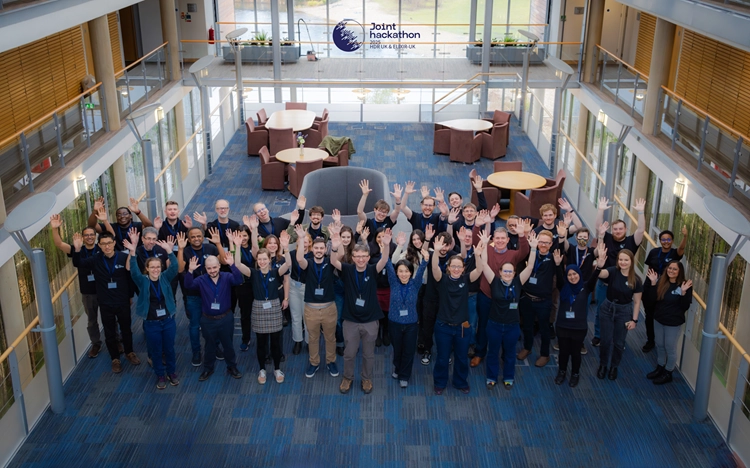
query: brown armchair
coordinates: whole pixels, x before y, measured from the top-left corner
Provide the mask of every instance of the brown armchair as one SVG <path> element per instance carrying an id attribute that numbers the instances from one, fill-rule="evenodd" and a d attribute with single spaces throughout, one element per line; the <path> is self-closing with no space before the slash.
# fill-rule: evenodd
<path id="1" fill-rule="evenodd" d="M 481 134 L 474 135 L 473 130 L 460 130 L 453 128 L 450 131 L 450 161 L 457 162 L 468 163 L 472 164 L 480 159 L 480 155 L 482 147 L 482 138 Z"/>
<path id="2" fill-rule="evenodd" d="M 258 156 L 261 148 L 268 146 L 268 130 L 263 126 L 256 126 L 251 118 L 246 121 L 247 151 L 248 156 Z"/>
<path id="3" fill-rule="evenodd" d="M 295 136 L 292 128 L 276 129 L 270 128 L 269 132 L 270 154 L 274 155 L 283 150 L 296 147 Z"/>
<path id="4" fill-rule="evenodd" d="M 311 128 L 318 129 L 320 122 L 324 120 L 328 120 L 329 113 L 327 108 L 324 108 L 321 118 L 317 116 L 314 118 L 313 127 Z"/>
<path id="5" fill-rule="evenodd" d="M 260 125 L 265 125 L 268 119 L 268 117 L 264 108 L 261 108 L 256 114 L 259 126 Z"/>
<path id="6" fill-rule="evenodd" d="M 349 154 L 349 144 L 345 143 L 341 148 L 337 154 L 330 156 L 323 161 L 323 167 L 348 166 Z"/>
<path id="7" fill-rule="evenodd" d="M 434 136 L 433 153 L 446 155 L 450 153 L 450 128 L 439 124 L 435 124 Z"/>
<path id="8" fill-rule="evenodd" d="M 481 156 L 484 158 L 494 160 L 505 156 L 507 152 L 507 145 L 505 129 L 504 128 L 510 124 L 507 123 L 503 124 L 494 124 L 490 133 L 484 132 L 480 133 L 482 140 L 482 152 Z"/>
<path id="9" fill-rule="evenodd" d="M 565 171 L 561 168 L 556 175 L 555 179 L 551 179 L 547 178 L 544 187 L 558 186 L 557 196 L 556 194 L 557 199 L 562 197 L 563 186 L 566 178 Z"/>
<path id="10" fill-rule="evenodd" d="M 510 138 L 509 134 L 511 114 L 506 112 L 495 110 L 491 119 L 482 119 L 493 123 L 493 128 L 490 132 L 494 132 L 494 125 L 499 124 L 507 123 L 509 125 L 500 129 L 505 133 L 505 138 L 506 146 L 508 146 Z"/>
<path id="11" fill-rule="evenodd" d="M 328 133 L 328 119 L 320 122 L 318 128 L 311 128 L 304 132 L 307 136 L 305 139 L 305 145 L 312 148 L 317 148 L 321 143 L 323 139 Z"/>
<path id="12" fill-rule="evenodd" d="M 543 205 L 549 203 L 556 206 L 557 202 L 557 186 L 552 186 L 536 189 L 532 189 L 528 197 L 521 191 L 515 192 L 514 209 L 514 214 L 523 217 L 539 217 L 539 208 Z"/>
<path id="13" fill-rule="evenodd" d="M 323 167 L 323 160 L 308 161 L 299 161 L 296 163 L 296 167 L 289 167 L 289 191 L 296 197 L 298 197 L 305 177 L 308 174 Z"/>
<path id="14" fill-rule="evenodd" d="M 489 209 L 496 203 L 500 203 L 503 209 L 507 209 L 509 203 L 511 191 L 506 189 L 502 190 L 492 185 L 485 179 L 482 185 L 483 192 Z M 523 171 L 523 166 L 522 161 L 495 161 L 493 169 L 494 172 L 512 171 Z M 472 183 L 471 192 L 471 202 L 478 207 L 478 200 L 476 190 Z"/>
<path id="15" fill-rule="evenodd" d="M 284 190 L 285 186 L 285 172 L 286 168 L 284 163 L 277 161 L 271 157 L 267 147 L 263 146 L 259 151 L 259 153 L 261 164 L 261 174 L 262 190 Z"/>
<path id="16" fill-rule="evenodd" d="M 303 102 L 286 102 L 285 105 L 285 109 L 288 110 L 307 110 L 307 103 Z"/>

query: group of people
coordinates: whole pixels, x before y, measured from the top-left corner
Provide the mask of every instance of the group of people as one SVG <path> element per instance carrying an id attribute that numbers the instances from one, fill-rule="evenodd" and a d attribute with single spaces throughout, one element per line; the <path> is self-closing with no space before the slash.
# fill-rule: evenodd
<path id="1" fill-rule="evenodd" d="M 329 375 L 339 377 L 337 355 L 343 355 L 343 374 L 338 390 L 348 394 L 355 380 L 355 360 L 361 348 L 360 386 L 364 393 L 372 393 L 375 347 L 393 346 L 393 377 L 403 389 L 409 385 L 416 355 L 423 366 L 433 365 L 433 391 L 440 396 L 448 385 L 469 394 L 468 370 L 485 362 L 486 387 L 514 387 L 516 361 L 530 358 L 536 333 L 541 337 L 535 367 L 549 364 L 551 339 L 556 338 L 560 364 L 554 383 L 578 386 L 592 297 L 597 305 L 592 345 L 599 348 L 598 378 L 616 380 L 628 331 L 636 328 L 643 302 L 648 340 L 642 351 L 657 350 L 657 368 L 646 376 L 658 385 L 672 381 L 679 331 L 692 298 L 691 281 L 686 279 L 681 259 L 688 239 L 685 227 L 679 247 L 673 249 L 674 233 L 664 230 L 659 236 L 660 245 L 646 255 L 647 275 L 643 281 L 635 273 L 635 256 L 645 234 L 644 199 L 634 201 L 639 225 L 631 236 L 624 221 L 605 222 L 608 200 L 600 199 L 594 240 L 567 200 L 541 206 L 538 219 L 511 216 L 504 227 L 495 225 L 500 206 L 488 207 L 482 192 L 482 177 L 472 171 L 470 177 L 478 203 L 465 203 L 461 194 L 420 188 L 420 212 L 411 211 L 406 202 L 416 191 L 414 182 L 393 185 L 393 208 L 385 200 L 376 201 L 372 218 L 365 214 L 370 182 L 362 180 L 356 229 L 342 224 L 338 210 L 331 212 L 332 223 L 323 227 L 324 209 L 316 205 L 306 211 L 306 199 L 301 196 L 289 218 L 273 217 L 261 202 L 240 222 L 231 219 L 228 201 L 216 201 L 217 219 L 209 222 L 205 213 L 181 216 L 177 202 L 166 202 L 164 218 L 149 219 L 139 211 L 136 200 L 116 210 L 116 224 L 109 223 L 103 199 L 96 201 L 87 227 L 67 244 L 60 237 L 61 216 L 53 215 L 50 224 L 56 246 L 70 256 L 76 266 L 92 344 L 88 357 L 95 358 L 102 349 L 98 320 L 100 314 L 113 373 L 122 372 L 121 354 L 133 366 L 141 363 L 133 348 L 131 306 L 135 297 L 135 314 L 142 319 L 150 364 L 156 376 L 158 389 L 179 384 L 174 344 L 177 290 L 181 290 L 189 327 L 192 366 L 201 367 L 200 382 L 212 377 L 217 359 L 225 361 L 228 375 L 241 378 L 233 342 L 235 313 L 239 310 L 242 334 L 239 350 L 248 351 L 255 332 L 259 384 L 266 384 L 269 364 L 277 383 L 284 382 L 283 326 L 291 324 L 294 354 L 301 354 L 306 341 L 309 354 L 305 376 L 312 379 L 324 364 Z M 411 226 L 411 232 L 392 232 L 402 212 Z M 325 344 L 323 357 L 320 348 L 321 333 Z"/>

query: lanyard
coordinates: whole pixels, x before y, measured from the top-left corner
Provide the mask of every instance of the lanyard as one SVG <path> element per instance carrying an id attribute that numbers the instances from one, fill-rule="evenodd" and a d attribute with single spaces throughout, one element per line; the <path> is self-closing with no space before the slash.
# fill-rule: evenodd
<path id="1" fill-rule="evenodd" d="M 664 256 L 664 260 L 662 260 L 662 255 L 663 251 L 661 250 L 659 251 L 658 256 L 658 269 L 657 274 L 661 274 L 663 270 L 663 262 L 668 258 L 670 253 L 671 253 L 671 248 L 670 250 L 666 252 Z"/>
<path id="2" fill-rule="evenodd" d="M 168 231 L 172 236 L 176 236 L 178 232 L 180 229 L 180 224 L 181 222 L 178 218 L 174 229 L 173 229 L 168 220 L 165 223 L 166 227 Z"/>
<path id="3" fill-rule="evenodd" d="M 405 284 L 401 283 L 400 285 L 399 292 L 401 302 L 401 306 L 405 308 L 408 308 L 407 302 L 409 291 L 409 284 Z M 409 282 L 412 280 L 410 278 Z"/>
<path id="4" fill-rule="evenodd" d="M 537 253 L 537 257 L 536 257 L 532 273 L 532 277 L 536 277 L 536 273 L 539 267 L 547 257 L 548 254 L 541 256 Z"/>
<path id="5" fill-rule="evenodd" d="M 585 261 L 586 257 L 588 254 L 588 247 L 587 247 L 584 252 L 583 257 L 582 259 L 579 259 L 579 254 L 580 250 L 576 247 L 576 262 L 579 269 L 582 267 L 582 263 Z"/>
<path id="6" fill-rule="evenodd" d="M 264 290 L 265 294 L 265 300 L 268 300 L 269 292 L 268 287 L 270 276 L 270 272 L 264 275 L 259 269 L 259 272 L 262 279 L 261 284 Z"/>
<path id="7" fill-rule="evenodd" d="M 262 227 L 266 234 L 266 235 L 270 234 L 274 234 L 275 236 L 275 227 L 273 222 L 273 218 L 269 218 L 269 223 L 271 226 L 271 230 L 269 234 L 269 232 L 265 226 L 264 222 L 260 224 L 260 227 Z"/>
<path id="8" fill-rule="evenodd" d="M 251 250 L 249 251 L 242 247 L 240 247 L 243 259 L 245 260 L 247 266 L 250 267 L 252 266 L 252 259 L 253 259 Z"/>
<path id="9" fill-rule="evenodd" d="M 147 259 L 151 257 L 150 252 L 143 247 L 143 252 L 144 252 Z M 153 252 L 153 256 L 156 257 L 158 256 L 156 254 L 153 248 L 151 252 L 152 254 Z"/>
<path id="10" fill-rule="evenodd" d="M 113 259 L 111 269 L 109 263 L 106 256 L 103 255 L 102 259 L 103 258 L 105 266 L 110 274 L 110 278 L 112 279 L 113 278 L 116 267 L 117 258 L 117 254 L 116 254 L 112 257 Z"/>
<path id="11" fill-rule="evenodd" d="M 217 302 L 219 291 L 220 285 L 221 275 L 220 273 L 218 278 L 216 282 L 215 282 L 211 279 L 210 278 L 209 282 L 214 292 L 214 302 Z"/>
<path id="12" fill-rule="evenodd" d="M 512 302 L 517 302 L 516 297 L 515 289 L 513 284 L 511 282 L 511 285 L 507 286 L 506 287 L 504 297 L 505 300 L 508 300 L 508 291 L 509 293 L 510 291 L 511 295 Z"/>
<path id="13" fill-rule="evenodd" d="M 121 243 L 125 238 L 125 237 L 122 233 L 122 229 L 120 225 L 118 224 L 117 226 L 118 232 L 120 239 Z M 132 226 L 132 221 L 125 230 L 126 235 Z"/>
<path id="14" fill-rule="evenodd" d="M 150 281 L 151 285 L 151 288 L 155 295 L 159 304 L 161 304 L 162 298 L 161 290 L 161 286 L 159 280 L 157 280 L 156 283 L 159 287 L 154 286 L 155 281 Z"/>
<path id="15" fill-rule="evenodd" d="M 318 265 L 317 263 L 313 261 L 314 270 L 317 278 L 318 280 L 318 284 L 319 288 L 322 282 L 323 276 L 323 271 L 325 268 L 327 264 L 323 261 L 320 265 L 320 269 L 318 269 Z"/>
<path id="16" fill-rule="evenodd" d="M 431 224 L 431 222 L 432 216 L 426 219 L 422 213 L 421 219 L 420 219 L 422 231 L 424 232 L 427 224 Z"/>
<path id="17" fill-rule="evenodd" d="M 92 257 L 98 253 L 98 246 L 94 245 L 96 246 L 92 249 L 90 251 L 89 249 L 85 247 L 81 250 L 82 258 L 86 259 L 84 258 Z"/>
<path id="18" fill-rule="evenodd" d="M 228 221 L 225 225 L 227 227 L 222 228 L 222 223 L 219 222 L 217 218 L 217 224 L 219 231 L 220 235 L 220 239 L 223 244 L 224 240 L 225 239 L 226 239 L 224 231 L 226 231 L 226 228 L 227 230 L 229 225 Z"/>
<path id="19" fill-rule="evenodd" d="M 359 272 L 355 269 L 354 273 L 357 289 L 358 294 L 361 299 L 361 288 L 359 280 Z M 363 279 L 363 283 L 367 281 L 368 279 L 366 275 L 366 271 L 364 271 L 363 273 L 362 271 Z"/>

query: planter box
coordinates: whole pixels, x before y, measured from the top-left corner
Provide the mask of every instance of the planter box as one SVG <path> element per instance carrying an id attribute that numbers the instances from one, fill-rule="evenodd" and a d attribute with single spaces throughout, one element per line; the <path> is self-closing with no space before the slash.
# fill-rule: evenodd
<path id="1" fill-rule="evenodd" d="M 494 47 L 490 47 L 490 65 L 501 65 L 505 64 L 512 65 L 523 65 L 523 55 L 528 49 L 528 47 L 522 46 L 513 46 L 511 47 L 498 46 Z M 483 46 L 468 45 L 466 49 L 466 55 L 472 64 L 481 64 Z M 538 47 L 538 53 L 529 55 L 529 64 L 542 64 L 545 56 L 545 51 L 543 47 Z"/>
<path id="2" fill-rule="evenodd" d="M 242 63 L 273 63 L 273 50 L 272 46 L 266 46 L 244 45 L 241 51 Z M 299 46 L 293 45 L 281 45 L 281 63 L 296 63 L 300 56 L 300 51 Z M 229 46 L 222 46 L 223 57 L 225 62 L 234 63 L 235 61 L 234 53 Z"/>

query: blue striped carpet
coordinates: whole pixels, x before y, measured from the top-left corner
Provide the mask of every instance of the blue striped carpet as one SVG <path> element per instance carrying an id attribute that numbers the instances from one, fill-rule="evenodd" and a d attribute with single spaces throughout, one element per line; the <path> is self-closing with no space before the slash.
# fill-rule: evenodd
<path id="1" fill-rule="evenodd" d="M 292 356 L 290 330 L 285 331 L 286 382 L 280 386 L 271 379 L 264 387 L 256 384 L 257 364 L 254 350 L 239 354 L 239 369 L 246 374 L 240 381 L 224 375 L 222 362 L 208 382 L 198 383 L 199 369 L 191 367 L 187 323 L 180 304 L 177 343 L 180 386 L 157 391 L 153 374 L 145 363 L 135 369 L 125 361 L 123 374 L 113 376 L 106 353 L 94 360 L 84 359 L 66 385 L 67 410 L 60 416 L 47 411 L 10 466 L 45 467 L 73 466 L 130 467 L 162 466 L 197 467 L 233 466 L 326 467 L 382 466 L 397 467 L 494 467 L 499 466 L 560 467 L 686 467 L 735 466 L 731 453 L 712 424 L 691 422 L 692 392 L 679 374 L 671 385 L 656 387 L 643 377 L 655 366 L 655 354 L 643 355 L 639 349 L 645 340 L 643 326 L 628 335 L 627 349 L 617 382 L 595 379 L 599 353 L 587 343 L 589 354 L 583 357 L 581 381 L 576 389 L 555 385 L 556 355 L 546 368 L 533 368 L 536 351 L 527 361 L 518 363 L 514 390 L 484 388 L 484 367 L 470 370 L 471 394 L 463 395 L 449 388 L 443 396 L 433 396 L 431 368 L 416 363 L 411 385 L 403 391 L 391 377 L 390 348 L 377 348 L 373 394 L 363 395 L 356 380 L 350 395 L 339 395 L 339 380 L 321 371 L 312 379 L 305 378 L 306 352 Z M 351 164 L 381 169 L 393 184 L 408 179 L 468 195 L 467 167 L 431 154 L 432 137 L 430 124 L 331 124 L 331 134 L 351 136 L 357 149 Z M 275 215 L 289 211 L 293 199 L 286 193 L 259 191 L 259 159 L 246 157 L 244 132 L 237 133 L 219 160 L 213 177 L 205 183 L 186 210 L 212 212 L 215 198 L 229 198 L 235 219 L 241 219 L 255 201 L 264 201 Z M 508 160 L 523 160 L 525 169 L 545 175 L 546 169 L 527 138 L 513 125 Z M 140 324 L 134 324 L 136 350 L 145 362 L 145 344 Z M 482 174 L 490 173 L 491 162 L 484 160 L 476 165 Z"/>

